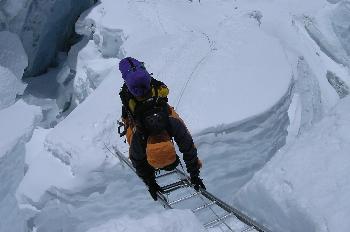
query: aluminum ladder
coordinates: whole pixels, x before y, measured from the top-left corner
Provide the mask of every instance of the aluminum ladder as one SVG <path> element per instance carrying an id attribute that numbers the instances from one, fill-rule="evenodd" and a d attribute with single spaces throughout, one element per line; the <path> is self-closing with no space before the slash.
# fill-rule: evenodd
<path id="1" fill-rule="evenodd" d="M 163 193 L 158 192 L 158 201 L 167 209 L 191 209 L 192 211 L 202 223 L 205 228 L 209 231 L 225 231 L 246 232 L 251 231 L 266 232 L 270 232 L 267 226 L 259 224 L 254 220 L 237 209 L 229 205 L 204 189 L 197 191 L 195 190 L 189 180 L 188 175 L 178 168 L 168 172 L 163 171 L 157 172 L 156 177 L 158 183 L 162 187 Z M 111 153 L 121 161 L 121 163 L 127 165 L 132 171 L 136 172 L 129 159 L 124 156 L 116 147 L 113 147 L 114 153 L 110 148 L 106 147 Z"/>

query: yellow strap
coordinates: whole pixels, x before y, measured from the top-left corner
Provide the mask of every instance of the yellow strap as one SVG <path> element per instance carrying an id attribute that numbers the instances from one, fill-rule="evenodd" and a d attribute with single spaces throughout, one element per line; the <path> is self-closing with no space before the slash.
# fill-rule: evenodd
<path id="1" fill-rule="evenodd" d="M 130 99 L 129 102 L 129 109 L 132 111 L 130 112 L 134 112 L 136 105 L 136 101 L 134 99 Z"/>
<path id="2" fill-rule="evenodd" d="M 161 97 L 167 97 L 169 93 L 169 89 L 168 88 L 164 86 L 160 86 L 158 90 L 158 96 Z"/>

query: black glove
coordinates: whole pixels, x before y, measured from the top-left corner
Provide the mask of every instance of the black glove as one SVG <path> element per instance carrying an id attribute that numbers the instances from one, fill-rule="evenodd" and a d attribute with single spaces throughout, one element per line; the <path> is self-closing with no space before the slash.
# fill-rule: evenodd
<path id="1" fill-rule="evenodd" d="M 193 176 L 197 176 L 198 178 L 200 171 L 201 165 L 202 165 L 200 160 L 197 158 L 199 157 L 195 157 L 191 160 L 185 160 L 185 164 L 186 164 L 187 171 L 190 175 L 191 177 Z"/>
<path id="2" fill-rule="evenodd" d="M 149 188 L 148 190 L 151 196 L 154 200 L 155 201 L 157 201 L 157 192 L 160 191 L 158 192 L 163 192 L 163 191 L 160 186 L 159 186 L 155 180 L 151 180 L 153 181 L 149 182 L 148 186 Z"/>
<path id="3" fill-rule="evenodd" d="M 200 176 L 191 176 L 191 182 L 193 185 L 195 190 L 198 191 L 199 191 L 200 187 L 201 188 L 205 190 L 206 190 L 206 188 L 201 178 L 198 177 Z"/>

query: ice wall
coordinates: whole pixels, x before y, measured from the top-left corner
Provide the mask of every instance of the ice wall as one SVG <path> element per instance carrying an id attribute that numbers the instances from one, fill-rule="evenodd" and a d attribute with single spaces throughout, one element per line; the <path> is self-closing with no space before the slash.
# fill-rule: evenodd
<path id="1" fill-rule="evenodd" d="M 340 2 L 335 9 L 332 16 L 332 23 L 333 29 L 347 54 L 350 56 L 350 2 L 348 1 L 340 1 Z"/>
<path id="2" fill-rule="evenodd" d="M 29 58 L 29 65 L 25 74 L 27 76 L 34 76 L 42 73 L 46 71 L 48 66 L 54 62 L 57 51 L 66 50 L 70 45 L 70 40 L 74 32 L 74 23 L 82 12 L 94 4 L 96 0 L 63 0 L 45 1 L 25 0 L 17 1 L 5 0 L 0 3 L 0 30 L 8 30 L 19 35 L 23 43 Z"/>
<path id="3" fill-rule="evenodd" d="M 350 202 L 348 198 L 350 193 L 349 176 L 350 159 L 348 154 L 350 141 L 350 130 L 349 110 L 350 98 L 346 97 L 314 127 L 300 136 L 293 145 L 283 149 L 235 196 L 236 205 L 245 208 L 246 212 L 271 226 L 273 231 L 308 232 L 316 231 L 323 232 L 347 231 L 350 225 L 347 218 L 350 212 Z"/>
<path id="4" fill-rule="evenodd" d="M 0 231 L 15 232 L 25 231 L 26 226 L 22 215 L 18 207 L 15 195 L 17 187 L 25 174 L 25 143 L 30 139 L 36 123 L 40 120 L 40 110 L 36 107 L 27 105 L 22 101 L 20 101 L 15 104 L 1 111 L 0 112 L 0 163 L 0 218 Z M 26 114 L 26 118 L 22 116 Z"/>
<path id="5" fill-rule="evenodd" d="M 7 31 L 2 31 L 4 32 L 0 32 L 0 89 L 0 110 L 4 108 L 9 106 L 14 103 L 17 95 L 23 93 L 25 86 L 21 80 L 24 70 L 28 63 L 26 54 L 19 38 L 16 34 L 11 33 Z"/>

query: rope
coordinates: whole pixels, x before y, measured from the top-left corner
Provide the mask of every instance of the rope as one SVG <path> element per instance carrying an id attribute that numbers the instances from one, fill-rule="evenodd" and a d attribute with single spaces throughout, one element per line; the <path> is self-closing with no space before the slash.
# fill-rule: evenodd
<path id="1" fill-rule="evenodd" d="M 208 51 L 195 66 L 191 73 L 190 74 L 186 82 L 181 91 L 180 96 L 175 107 L 175 109 L 177 109 L 181 101 L 185 91 L 187 89 L 188 85 L 196 71 L 197 71 L 199 67 L 209 56 L 215 49 L 213 47 L 213 43 L 210 39 L 208 35 L 202 32 L 198 32 L 196 33 L 200 33 L 206 37 L 209 43 L 209 49 Z M 194 32 L 193 30 L 192 32 Z"/>

